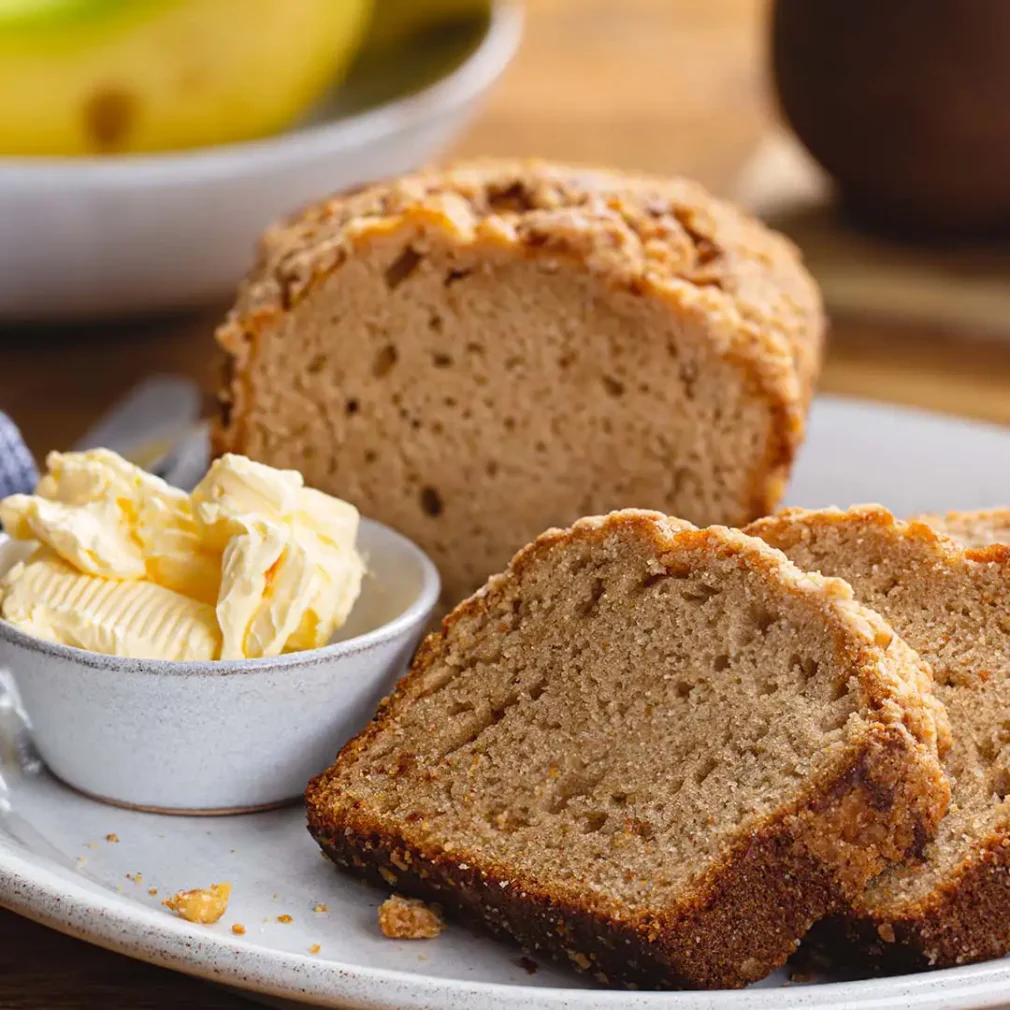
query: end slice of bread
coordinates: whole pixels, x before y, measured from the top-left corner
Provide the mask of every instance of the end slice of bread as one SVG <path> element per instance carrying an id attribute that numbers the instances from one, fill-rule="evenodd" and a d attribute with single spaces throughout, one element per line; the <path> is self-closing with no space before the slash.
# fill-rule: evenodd
<path id="1" fill-rule="evenodd" d="M 312 486 L 342 498 L 422 545 L 441 570 L 446 604 L 456 605 L 542 530 L 633 502 L 708 524 L 740 525 L 777 507 L 804 431 L 806 411 L 819 365 L 824 321 L 817 289 L 791 243 L 691 182 L 532 161 L 488 160 L 398 178 L 317 203 L 264 235 L 259 259 L 218 337 L 229 361 L 214 446 L 280 467 L 298 469 Z"/>
<path id="2" fill-rule="evenodd" d="M 1010 949 L 1010 800 L 1010 580 L 1010 549 L 1001 545 L 966 549 L 921 521 L 900 522 L 881 506 L 858 506 L 849 510 L 787 511 L 747 528 L 782 550 L 800 566 L 849 581 L 859 600 L 879 612 L 932 668 L 938 695 L 949 713 L 953 741 L 944 761 L 952 783 L 952 808 L 920 859 L 889 869 L 872 882 L 848 916 L 847 931 L 869 953 L 909 966 L 949 966 L 1005 955 Z M 975 543 L 986 520 L 948 517 L 948 524 Z"/>
<path id="3" fill-rule="evenodd" d="M 650 987 L 738 987 L 760 978 L 782 963 L 815 920 L 859 895 L 867 881 L 890 862 L 922 850 L 946 809 L 949 791 L 937 754 L 936 708 L 921 691 L 929 679 L 918 658 L 878 616 L 856 604 L 845 583 L 804 573 L 761 541 L 722 527 L 700 529 L 657 513 L 624 511 L 545 533 L 450 615 L 421 648 L 409 673 L 369 725 L 306 791 L 310 831 L 337 865 L 387 888 L 425 899 L 610 983 Z"/>
<path id="4" fill-rule="evenodd" d="M 914 518 L 919 521 L 924 522 L 952 539 L 966 548 L 982 548 L 994 545 L 1010 545 L 1010 508 L 1002 507 L 985 510 L 950 512 L 943 515 L 935 514 L 924 514 Z"/>

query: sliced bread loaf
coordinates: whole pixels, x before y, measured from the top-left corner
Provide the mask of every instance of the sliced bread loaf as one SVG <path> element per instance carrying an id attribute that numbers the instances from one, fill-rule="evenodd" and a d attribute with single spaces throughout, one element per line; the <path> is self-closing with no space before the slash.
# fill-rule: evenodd
<path id="1" fill-rule="evenodd" d="M 921 522 L 900 522 L 880 506 L 860 506 L 844 512 L 834 509 L 812 512 L 793 509 L 751 525 L 747 530 L 781 549 L 801 567 L 848 580 L 860 601 L 878 611 L 932 668 L 938 697 L 947 705 L 953 742 L 945 761 L 952 784 L 951 809 L 922 859 L 883 872 L 854 906 L 847 925 L 852 936 L 870 952 L 899 962 L 947 966 L 998 956 L 1010 951 L 1010 740 L 1010 547 L 965 549 Z"/>
<path id="2" fill-rule="evenodd" d="M 970 548 L 979 548 L 997 544 L 1010 545 L 1010 508 L 996 508 L 987 510 L 950 512 L 944 514 L 925 514 L 915 517 L 964 546 Z"/>
<path id="3" fill-rule="evenodd" d="M 922 849 L 946 808 L 948 789 L 937 756 L 935 710 L 919 690 L 928 679 L 917 656 L 874 614 L 857 605 L 843 582 L 807 575 L 760 541 L 723 528 L 700 529 L 655 513 L 627 511 L 547 532 L 516 556 L 507 570 L 455 610 L 420 649 L 411 671 L 365 729 L 306 791 L 310 831 L 336 864 L 394 890 L 430 901 L 610 983 L 652 987 L 736 987 L 760 978 L 782 963 L 814 920 L 854 897 L 886 863 Z"/>
<path id="4" fill-rule="evenodd" d="M 690 182 L 544 164 L 490 161 L 402 178 L 321 203 L 266 233 L 258 263 L 218 335 L 230 363 L 215 446 L 278 466 L 299 469 L 310 485 L 341 497 L 421 543 L 440 567 L 447 602 L 458 603 L 543 529 L 633 503 L 706 523 L 741 524 L 777 505 L 803 432 L 805 413 L 819 361 L 823 321 L 817 291 L 790 243 Z"/>

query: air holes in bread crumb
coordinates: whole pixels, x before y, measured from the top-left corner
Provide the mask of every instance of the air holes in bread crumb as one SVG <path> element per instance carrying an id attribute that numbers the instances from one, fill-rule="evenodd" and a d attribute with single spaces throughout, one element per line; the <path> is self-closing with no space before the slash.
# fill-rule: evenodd
<path id="1" fill-rule="evenodd" d="M 605 593 L 605 585 L 602 579 L 596 578 L 593 582 L 589 597 L 579 606 L 578 612 L 581 617 L 586 617 L 592 614 L 597 608 L 601 599 Z"/>
<path id="2" fill-rule="evenodd" d="M 694 777 L 696 784 L 700 786 L 711 776 L 718 766 L 718 761 L 713 757 L 709 755 L 695 771 Z"/>
<path id="3" fill-rule="evenodd" d="M 422 509 L 429 516 L 436 517 L 442 514 L 443 510 L 443 502 L 441 497 L 436 489 L 430 486 L 427 486 L 421 489 L 420 500 Z"/>
<path id="4" fill-rule="evenodd" d="M 1010 793 L 1010 771 L 1003 767 L 995 767 L 990 770 L 988 779 L 991 792 L 1001 800 L 1005 800 Z"/>
<path id="5" fill-rule="evenodd" d="M 401 253 L 390 265 L 385 272 L 386 283 L 390 290 L 394 290 L 410 277 L 419 266 L 423 258 L 416 250 L 408 246 Z"/>
<path id="6" fill-rule="evenodd" d="M 611 376 L 606 375 L 601 378 L 605 389 L 608 394 L 616 398 L 622 396 L 625 390 L 624 384 Z"/>
<path id="7" fill-rule="evenodd" d="M 679 368 L 679 374 L 683 388 L 684 396 L 687 400 L 693 400 L 695 395 L 698 375 L 698 367 L 695 363 L 689 362 L 682 362 Z"/>
<path id="8" fill-rule="evenodd" d="M 605 812 L 601 811 L 593 811 L 588 814 L 585 819 L 585 824 L 584 833 L 595 833 L 600 831 L 606 823 L 609 815 Z"/>
<path id="9" fill-rule="evenodd" d="M 682 680 L 677 682 L 675 686 L 677 697 L 684 699 L 688 697 L 695 685 L 691 682 Z"/>
<path id="10" fill-rule="evenodd" d="M 428 322 L 429 329 L 436 333 L 441 333 L 443 330 L 444 324 L 442 316 L 437 313 L 432 313 Z"/>
<path id="11" fill-rule="evenodd" d="M 798 670 L 806 681 L 814 678 L 819 670 L 819 662 L 809 657 L 802 657 L 795 653 L 790 656 L 789 663 L 790 667 Z"/>
<path id="12" fill-rule="evenodd" d="M 354 398 L 349 398 L 345 404 L 345 411 L 348 416 L 352 416 L 358 412 L 360 405 L 358 400 Z"/>
<path id="13" fill-rule="evenodd" d="M 450 355 L 436 351 L 432 356 L 432 361 L 435 368 L 450 368 L 453 364 L 453 360 Z"/>
<path id="14" fill-rule="evenodd" d="M 720 595 L 720 590 L 704 583 L 696 583 L 689 589 L 685 590 L 682 594 L 682 598 L 687 602 L 695 604 L 699 604 L 704 603 L 716 596 Z"/>
<path id="15" fill-rule="evenodd" d="M 398 353 L 396 348 L 392 345 L 385 345 L 376 355 L 373 362 L 372 373 L 376 378 L 381 378 L 388 374 L 395 365 L 398 359 Z"/>
<path id="16" fill-rule="evenodd" d="M 469 276 L 473 271 L 469 269 L 453 269 L 448 271 L 444 279 L 443 284 L 447 288 Z"/>
<path id="17" fill-rule="evenodd" d="M 310 374 L 314 375 L 320 373 L 324 368 L 328 361 L 328 357 L 322 353 L 317 353 L 310 358 L 306 365 L 306 371 Z"/>
<path id="18" fill-rule="evenodd" d="M 847 723 L 849 716 L 849 711 L 846 709 L 835 713 L 827 715 L 821 723 L 822 732 L 832 732 L 840 729 Z"/>
<path id="19" fill-rule="evenodd" d="M 712 667 L 715 672 L 721 672 L 727 669 L 730 665 L 729 656 L 726 654 L 719 654 L 714 657 Z"/>

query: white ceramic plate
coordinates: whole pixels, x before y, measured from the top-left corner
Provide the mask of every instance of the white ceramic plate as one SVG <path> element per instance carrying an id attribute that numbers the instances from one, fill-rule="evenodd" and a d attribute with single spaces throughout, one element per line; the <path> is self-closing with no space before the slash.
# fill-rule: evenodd
<path id="1" fill-rule="evenodd" d="M 1010 959 L 950 970 L 865 981 L 789 985 L 783 972 L 746 991 L 711 993 L 644 993 L 604 991 L 566 970 L 543 964 L 530 976 L 520 963 L 518 950 L 453 926 L 434 941 L 394 942 L 381 938 L 375 911 L 384 895 L 335 872 L 308 837 L 300 808 L 234 818 L 174 818 L 114 809 L 83 798 L 42 773 L 19 774 L 8 765 L 0 795 L 0 903 L 47 925 L 126 954 L 268 996 L 332 1007 L 446 1010 L 805 1010 L 964 1010 L 1004 1005 L 1010 993 Z M 1007 503 L 1010 466 L 1010 432 L 916 412 L 824 397 L 815 404 L 810 435 L 789 494 L 790 503 L 813 506 L 879 500 L 899 513 Z M 193 926 L 168 914 L 159 904 L 166 893 L 226 880 L 235 886 L 229 913 L 214 927 Z M 230 932 L 236 921 L 247 927 L 243 937 Z M 118 845 L 104 840 L 111 832 L 119 836 Z M 313 912 L 316 904 L 326 904 L 328 913 Z"/>
<path id="2" fill-rule="evenodd" d="M 521 9 L 505 0 L 494 4 L 490 22 L 445 32 L 437 44 L 411 47 L 395 58 L 362 60 L 340 88 L 302 127 L 255 142 L 152 155 L 76 158 L 0 158 L 0 321 L 52 321 L 165 310 L 201 304 L 227 295 L 253 260 L 255 239 L 268 223 L 312 200 L 367 181 L 408 171 L 436 158 L 460 132 L 515 52 L 521 32 Z"/>

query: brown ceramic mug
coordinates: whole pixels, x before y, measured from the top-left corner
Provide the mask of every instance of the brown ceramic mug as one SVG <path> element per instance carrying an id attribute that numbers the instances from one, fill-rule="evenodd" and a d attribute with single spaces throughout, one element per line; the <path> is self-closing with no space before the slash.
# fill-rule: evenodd
<path id="1" fill-rule="evenodd" d="M 772 60 L 775 85 L 782 110 L 801 141 L 835 179 L 846 203 L 865 220 L 907 231 L 972 233 L 1010 231 L 1010 0 L 776 0 L 772 17 Z"/>

